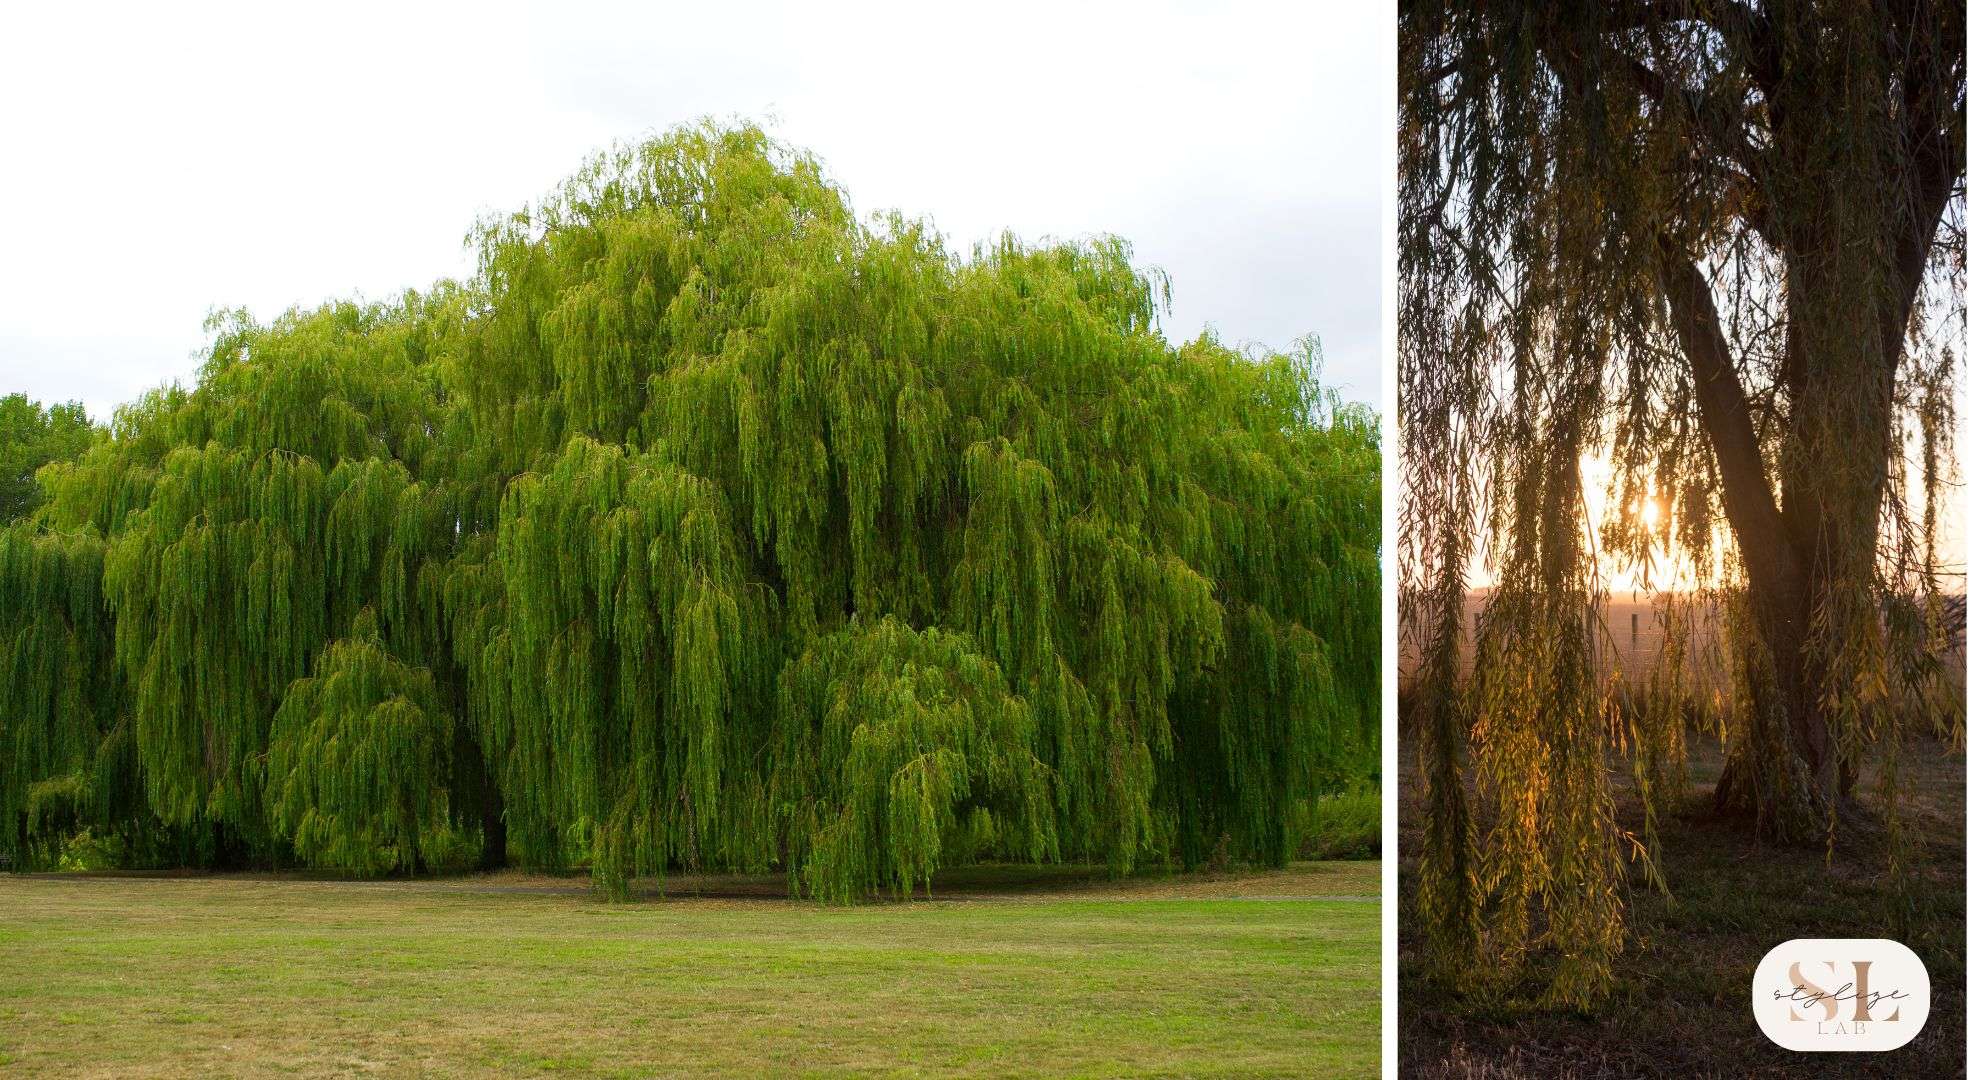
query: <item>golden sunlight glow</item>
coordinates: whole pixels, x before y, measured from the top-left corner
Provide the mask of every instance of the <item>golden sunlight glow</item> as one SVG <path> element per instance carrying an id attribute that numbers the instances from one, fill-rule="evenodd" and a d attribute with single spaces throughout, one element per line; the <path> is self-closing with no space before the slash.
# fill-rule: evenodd
<path id="1" fill-rule="evenodd" d="M 1738 574 L 1730 528 L 1722 519 L 1709 523 L 1708 549 L 1697 557 L 1673 550 L 1674 535 L 1662 531 L 1675 528 L 1671 492 L 1650 487 L 1622 517 L 1626 524 L 1647 534 L 1647 549 L 1616 550 L 1605 547 L 1603 531 L 1610 522 L 1611 499 L 1615 485 L 1615 470 L 1605 454 L 1582 454 L 1579 465 L 1588 547 L 1596 552 L 1601 587 L 1614 598 L 1643 597 L 1661 591 L 1687 592 Z M 1956 463 L 1942 497 L 1937 520 L 1936 555 L 1941 568 L 1940 587 L 1953 595 L 1966 593 L 1966 488 Z M 1918 433 L 1907 433 L 1905 466 L 1902 470 L 1907 505 L 1918 508 L 1924 504 L 1922 452 L 1917 445 Z M 1473 553 L 1467 573 L 1467 587 L 1487 591 L 1496 585 L 1497 573 L 1482 541 Z M 1965 409 L 1963 385 L 1960 408 Z"/>
<path id="2" fill-rule="evenodd" d="M 1586 454 L 1579 459 L 1579 470 L 1587 531 L 1585 542 L 1596 554 L 1602 586 L 1613 598 L 1644 597 L 1662 591 L 1688 591 L 1700 587 L 1701 572 L 1690 557 L 1672 549 L 1671 537 L 1660 532 L 1670 523 L 1669 496 L 1653 487 L 1638 498 L 1620 516 L 1627 525 L 1641 529 L 1648 541 L 1647 548 L 1612 549 L 1604 545 L 1605 527 L 1611 524 L 1612 499 L 1617 478 L 1606 455 Z M 1496 575 L 1482 548 L 1475 552 L 1468 577 L 1469 588 L 1490 589 L 1495 583 Z M 1706 556 L 1714 566 L 1723 555 L 1722 544 L 1730 541 L 1716 527 L 1712 551 Z"/>
<path id="3" fill-rule="evenodd" d="M 1600 551 L 1599 557 L 1608 590 L 1612 595 L 1650 592 L 1692 587 L 1694 576 L 1681 565 L 1682 561 L 1667 543 L 1657 539 L 1656 534 L 1664 516 L 1664 501 L 1653 489 L 1640 498 L 1624 519 L 1632 517 L 1652 538 L 1647 561 L 1625 557 L 1620 552 Z M 1595 547 L 1600 550 L 1599 532 L 1610 517 L 1610 502 L 1616 477 L 1607 456 L 1584 455 L 1580 462 L 1584 506 Z"/>

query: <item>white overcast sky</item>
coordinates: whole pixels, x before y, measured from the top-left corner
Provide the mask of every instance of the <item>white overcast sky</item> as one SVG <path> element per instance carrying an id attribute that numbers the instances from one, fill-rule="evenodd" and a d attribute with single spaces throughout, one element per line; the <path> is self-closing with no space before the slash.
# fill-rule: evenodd
<path id="1" fill-rule="evenodd" d="M 1393 20 L 1386 4 L 1105 4 L 1060 2 L 987 4 L 968 14 L 940 4 L 841 5 L 481 4 L 403 10 L 393 4 L 179 6 L 13 5 L 0 18 L 0 203 L 10 208 L 0 269 L 0 392 L 83 402 L 96 417 L 157 383 L 191 379 L 208 309 L 246 305 L 259 319 L 338 296 L 382 297 L 472 270 L 461 240 L 478 213 L 514 208 L 547 190 L 592 151 L 706 115 L 756 118 L 785 140 L 815 152 L 862 213 L 892 209 L 932 219 L 961 250 L 1008 227 L 1027 239 L 1119 233 L 1174 282 L 1168 335 L 1178 341 L 1211 324 L 1226 341 L 1279 347 L 1317 331 L 1328 359 L 1324 379 L 1362 402 L 1379 395 L 1381 228 L 1391 172 Z"/>

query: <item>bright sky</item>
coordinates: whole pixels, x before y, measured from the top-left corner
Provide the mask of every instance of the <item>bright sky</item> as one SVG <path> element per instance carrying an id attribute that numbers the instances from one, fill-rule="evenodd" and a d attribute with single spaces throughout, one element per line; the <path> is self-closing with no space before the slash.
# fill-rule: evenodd
<path id="1" fill-rule="evenodd" d="M 1385 79 L 1394 48 L 1392 14 L 1381 5 L 1058 3 L 988 4 L 969 14 L 926 3 L 881 4 L 857 13 L 824 4 L 684 6 L 485 3 L 404 11 L 399 4 L 262 5 L 17 6 L 0 41 L 0 201 L 11 208 L 0 285 L 0 390 L 47 400 L 81 399 L 94 417 L 160 382 L 190 378 L 208 309 L 244 305 L 258 317 L 351 294 L 382 297 L 472 269 L 461 240 L 477 213 L 514 208 L 545 191 L 595 149 L 709 114 L 766 119 L 777 136 L 815 152 L 862 212 L 890 209 L 931 217 L 960 250 L 1007 227 L 1027 238 L 1117 232 L 1173 278 L 1172 340 L 1213 325 L 1227 341 L 1279 347 L 1318 331 L 1328 359 L 1326 378 L 1355 400 L 1377 400 L 1382 229 L 1393 121 Z"/>

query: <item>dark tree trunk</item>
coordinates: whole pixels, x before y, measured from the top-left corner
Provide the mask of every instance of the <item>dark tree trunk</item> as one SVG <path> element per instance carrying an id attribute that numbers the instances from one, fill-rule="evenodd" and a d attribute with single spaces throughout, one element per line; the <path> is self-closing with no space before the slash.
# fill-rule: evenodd
<path id="1" fill-rule="evenodd" d="M 1811 843 L 1826 836 L 1831 822 L 1847 815 L 1853 766 L 1842 757 L 1820 703 L 1820 675 L 1810 653 L 1808 599 L 1814 585 L 1804 576 L 1784 593 L 1763 594 L 1758 588 L 1751 591 L 1753 634 L 1742 663 L 1752 716 L 1744 737 L 1733 745 L 1714 794 L 1719 812 L 1753 817 L 1761 831 L 1785 843 Z"/>
<path id="2" fill-rule="evenodd" d="M 1664 244 L 1663 292 L 1693 377 L 1700 412 L 1719 474 L 1722 500 L 1747 577 L 1751 633 L 1742 662 L 1752 714 L 1751 724 L 1731 749 L 1715 795 L 1720 811 L 1752 815 L 1764 833 L 1787 843 L 1813 842 L 1828 836 L 1835 821 L 1847 816 L 1855 767 L 1842 753 L 1821 702 L 1827 652 L 1813 636 L 1814 606 L 1841 569 L 1832 559 L 1835 551 L 1866 550 L 1874 542 L 1883 466 L 1857 489 L 1870 497 L 1824 502 L 1814 470 L 1794 467 L 1822 459 L 1833 447 L 1807 454 L 1791 447 L 1785 454 L 1779 504 L 1708 282 L 1689 259 L 1668 242 Z M 1800 334 L 1789 331 L 1789 393 L 1806 389 Z M 1883 380 L 1882 401 L 1865 410 L 1887 425 L 1891 407 L 1889 378 Z M 1834 438 L 1827 429 L 1808 438 Z"/>
<path id="3" fill-rule="evenodd" d="M 475 809 L 478 813 L 482 839 L 482 851 L 478 867 L 484 871 L 504 868 L 507 864 L 507 841 L 505 804 L 493 769 L 480 752 L 479 744 L 471 741 L 464 755 L 466 759 L 465 780 L 475 791 Z"/>
<path id="4" fill-rule="evenodd" d="M 506 864 L 506 821 L 499 794 L 491 794 L 484 803 L 482 821 L 483 848 L 480 866 L 483 870 L 502 869 Z"/>
<path id="5" fill-rule="evenodd" d="M 1728 519 L 1748 580 L 1751 633 L 1744 665 L 1753 714 L 1750 727 L 1732 749 L 1716 795 L 1721 810 L 1753 814 L 1765 833 L 1789 843 L 1825 840 L 1851 812 L 1857 764 L 1838 732 L 1854 730 L 1850 664 L 1862 664 L 1862 635 L 1878 635 L 1876 551 L 1889 466 L 1896 380 L 1932 241 L 1964 163 L 1957 133 L 1941 127 L 1930 65 L 1913 70 L 1900 56 L 1856 55 L 1809 38 L 1795 51 L 1815 61 L 1791 72 L 1768 66 L 1756 71 L 1776 140 L 1766 155 L 1746 162 L 1757 170 L 1746 216 L 1784 261 L 1788 325 L 1779 388 L 1788 419 L 1773 462 L 1762 455 L 1753 413 L 1723 332 L 1710 284 L 1672 237 L 1659 237 L 1662 291 L 1690 371 Z M 1795 123 L 1795 117 L 1846 117 L 1867 131 L 1880 128 L 1897 153 L 1876 163 L 1843 156 L 1824 123 Z M 1902 112 L 1862 112 L 1888 79 L 1900 80 Z M 1823 34 L 1822 27 L 1793 19 L 1768 33 Z M 1780 42 L 1763 42 L 1757 60 L 1776 54 Z M 1887 80 L 1870 69 L 1892 64 Z"/>
<path id="6" fill-rule="evenodd" d="M 478 867 L 483 870 L 501 869 L 507 865 L 507 843 L 505 806 L 494 765 L 484 753 L 473 726 L 456 722 L 453 736 L 451 789 L 453 794 L 452 806 L 457 825 L 479 824 L 483 845 Z M 454 681 L 452 685 L 455 715 L 462 718 L 468 714 L 465 681 Z"/>

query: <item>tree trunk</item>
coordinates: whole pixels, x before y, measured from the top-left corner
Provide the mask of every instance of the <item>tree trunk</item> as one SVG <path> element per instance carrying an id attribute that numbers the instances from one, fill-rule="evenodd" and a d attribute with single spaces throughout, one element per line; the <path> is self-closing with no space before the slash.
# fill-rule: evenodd
<path id="1" fill-rule="evenodd" d="M 484 870 L 496 870 L 506 866 L 506 822 L 499 794 L 491 797 L 484 803 L 482 820 L 483 849 L 479 867 Z"/>
<path id="2" fill-rule="evenodd" d="M 1947 74 L 1962 70 L 1963 14 L 1913 26 L 1901 52 L 1876 18 L 1835 24 L 1812 11 L 1791 8 L 1767 24 L 1742 30 L 1755 44 L 1753 71 L 1767 110 L 1771 143 L 1739 163 L 1749 181 L 1746 221 L 1781 258 L 1788 324 L 1778 386 L 1788 423 L 1770 461 L 1762 455 L 1750 405 L 1724 336 L 1711 286 L 1673 236 L 1659 236 L 1660 284 L 1688 366 L 1719 478 L 1723 506 L 1747 575 L 1751 625 L 1744 664 L 1752 714 L 1749 727 L 1732 749 L 1717 791 L 1720 808 L 1753 813 L 1766 833 L 1793 843 L 1832 838 L 1838 821 L 1851 814 L 1857 746 L 1868 712 L 1885 707 L 1877 548 L 1889 468 L 1897 374 L 1934 236 L 1964 168 L 1962 94 Z M 1779 57 L 1791 53 L 1802 61 L 1784 67 Z"/>
<path id="3" fill-rule="evenodd" d="M 1732 745 L 1715 793 L 1715 807 L 1722 813 L 1752 817 L 1763 834 L 1785 843 L 1814 843 L 1828 836 L 1832 822 L 1846 816 L 1853 767 L 1842 758 L 1820 703 L 1820 678 L 1811 655 L 1807 601 L 1814 587 L 1805 577 L 1786 594 L 1751 591 L 1752 636 L 1742 659 L 1752 719 L 1742 738 Z"/>
<path id="4" fill-rule="evenodd" d="M 1840 505 L 1821 488 L 1820 470 L 1811 466 L 1837 452 L 1817 441 L 1835 438 L 1832 430 L 1792 432 L 1814 445 L 1783 451 L 1779 504 L 1707 280 L 1673 243 L 1663 243 L 1662 289 L 1691 370 L 1699 407 L 1720 479 L 1721 498 L 1748 580 L 1750 631 L 1742 661 L 1751 712 L 1751 724 L 1731 749 L 1714 800 L 1722 812 L 1752 815 L 1763 832 L 1782 842 L 1807 843 L 1827 838 L 1838 818 L 1846 816 L 1855 767 L 1842 752 L 1822 703 L 1829 649 L 1813 635 L 1815 604 L 1833 593 L 1838 572 L 1870 574 L 1873 568 L 1838 566 L 1835 553 L 1873 548 L 1883 465 Z M 1804 335 L 1789 330 L 1789 382 L 1806 386 Z M 1889 379 L 1869 412 L 1889 423 Z"/>

